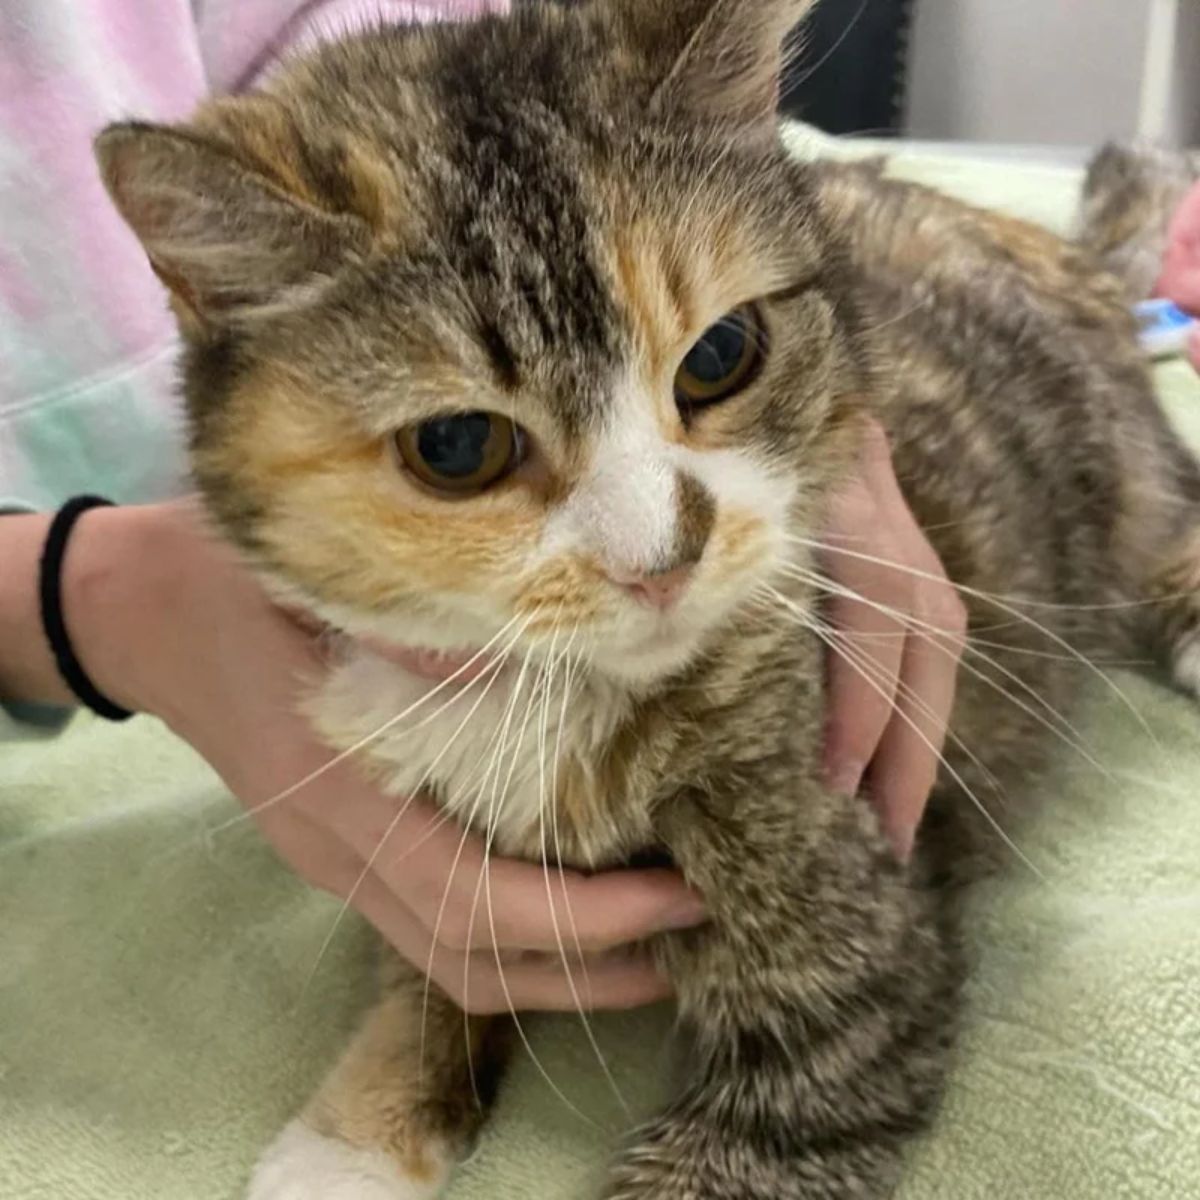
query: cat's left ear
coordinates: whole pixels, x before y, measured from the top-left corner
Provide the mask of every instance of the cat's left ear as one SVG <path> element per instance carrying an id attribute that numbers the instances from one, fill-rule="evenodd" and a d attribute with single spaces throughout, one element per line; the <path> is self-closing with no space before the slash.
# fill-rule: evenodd
<path id="1" fill-rule="evenodd" d="M 296 194 L 243 157 L 232 144 L 193 128 L 128 123 L 110 126 L 97 138 L 96 153 L 103 180 L 116 206 L 143 245 L 153 268 L 172 292 L 175 309 L 186 327 L 213 327 L 245 318 L 281 302 L 290 290 L 327 275 L 351 255 L 366 248 L 371 236 L 367 223 L 354 215 L 329 211 Z"/>
<path id="2" fill-rule="evenodd" d="M 654 103 L 675 106 L 718 120 L 745 126 L 774 125 L 784 64 L 785 44 L 789 35 L 815 7 L 817 0 L 616 0 L 626 24 L 648 55 L 659 78 Z"/>

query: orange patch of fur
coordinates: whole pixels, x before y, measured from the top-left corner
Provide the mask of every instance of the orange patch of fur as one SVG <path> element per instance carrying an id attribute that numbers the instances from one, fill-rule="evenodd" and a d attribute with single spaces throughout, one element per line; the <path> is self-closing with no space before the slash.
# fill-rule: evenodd
<path id="1" fill-rule="evenodd" d="M 758 297 L 767 288 L 751 264 L 758 260 L 742 233 L 731 220 L 708 221 L 673 230 L 655 228 L 644 222 L 615 231 L 611 244 L 616 290 L 635 328 L 639 357 L 640 383 L 654 403 L 658 429 L 667 441 L 714 448 L 728 443 L 720 437 L 720 416 L 685 428 L 675 405 L 674 376 L 684 356 L 709 325 L 738 304 Z"/>
<path id="2" fill-rule="evenodd" d="M 409 482 L 379 439 L 360 428 L 346 412 L 311 395 L 281 370 L 264 370 L 246 384 L 231 410 L 236 413 L 217 451 L 209 452 L 201 464 L 237 478 L 242 488 L 262 502 L 268 515 L 258 533 L 301 582 L 332 600 L 378 611 L 418 588 L 502 596 L 511 591 L 514 573 L 539 535 L 544 509 L 525 489 L 509 488 L 467 501 L 445 501 L 426 494 Z"/>
<path id="3" fill-rule="evenodd" d="M 479 1072 L 487 1067 L 489 1019 L 467 1018 L 465 1040 L 462 1014 L 434 988 L 427 1003 L 425 981 L 413 968 L 395 963 L 386 972 L 384 995 L 367 1017 L 351 1045 L 304 1114 L 308 1124 L 327 1136 L 335 1136 L 357 1147 L 385 1149 L 410 1179 L 431 1184 L 440 1176 L 446 1154 L 452 1158 L 466 1143 L 483 1117 L 471 1091 L 471 1062 Z"/>
<path id="4" fill-rule="evenodd" d="M 620 294 L 638 332 L 638 342 L 644 354 L 644 367 L 649 380 L 667 379 L 675 372 L 671 357 L 681 338 L 686 337 L 687 322 L 662 266 L 661 251 L 644 227 L 636 225 L 616 233 L 614 255 Z"/>
<path id="5" fill-rule="evenodd" d="M 578 557 L 554 560 L 523 581 L 515 600 L 516 611 L 523 614 L 545 614 L 545 620 L 536 619 L 530 627 L 531 632 L 543 626 L 547 629 L 593 618 L 598 614 L 597 590 L 603 585 L 603 576 L 599 568 Z"/>
<path id="6" fill-rule="evenodd" d="M 747 511 L 727 509 L 719 513 L 710 544 L 716 582 L 722 583 L 730 581 L 746 569 L 761 553 L 765 532 L 764 522 L 760 517 Z"/>

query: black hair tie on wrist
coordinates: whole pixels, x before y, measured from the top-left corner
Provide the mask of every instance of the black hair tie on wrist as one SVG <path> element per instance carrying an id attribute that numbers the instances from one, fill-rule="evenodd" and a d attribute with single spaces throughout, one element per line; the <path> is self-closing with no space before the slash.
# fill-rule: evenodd
<path id="1" fill-rule="evenodd" d="M 62 678 L 80 703 L 102 718 L 116 722 L 128 720 L 134 714 L 109 700 L 92 683 L 75 654 L 67 631 L 62 609 L 62 567 L 70 536 L 78 519 L 89 510 L 101 507 L 112 507 L 112 502 L 99 497 L 85 495 L 75 497 L 65 503 L 54 517 L 47 535 L 40 562 L 39 575 L 40 610 L 44 632 Z"/>

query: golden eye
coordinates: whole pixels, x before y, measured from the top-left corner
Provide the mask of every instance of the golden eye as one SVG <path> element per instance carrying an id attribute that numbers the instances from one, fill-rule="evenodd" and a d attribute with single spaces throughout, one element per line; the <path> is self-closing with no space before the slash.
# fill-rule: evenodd
<path id="1" fill-rule="evenodd" d="M 756 306 L 746 305 L 733 311 L 706 331 L 684 359 L 676 375 L 675 388 L 677 405 L 684 412 L 725 400 L 747 387 L 755 378 L 765 356 L 766 333 Z"/>
<path id="2" fill-rule="evenodd" d="M 505 477 L 519 465 L 524 453 L 524 434 L 511 420 L 483 411 L 435 418 L 400 430 L 394 437 L 403 464 L 423 483 L 432 489 L 455 495 L 477 494 Z"/>

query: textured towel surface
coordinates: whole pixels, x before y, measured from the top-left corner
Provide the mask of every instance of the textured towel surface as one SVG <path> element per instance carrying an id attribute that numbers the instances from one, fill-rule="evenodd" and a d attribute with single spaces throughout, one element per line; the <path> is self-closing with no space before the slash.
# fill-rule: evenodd
<path id="1" fill-rule="evenodd" d="M 315 971 L 313 966 L 338 907 L 291 880 L 245 826 L 205 836 L 236 811 L 205 766 L 148 721 L 112 729 L 81 719 L 61 740 L 0 748 L 0 1200 L 235 1200 L 258 1150 L 306 1095 L 334 1056 L 369 988 L 363 931 L 348 919 Z M 1176 1200 L 1200 1192 L 1200 708 L 1139 677 L 1114 675 L 1124 699 L 1081 667 L 1079 684 L 1090 696 L 1079 731 L 1102 771 L 1064 747 L 1059 768 L 1043 782 L 1044 804 L 1021 846 L 1042 877 L 1021 866 L 975 895 L 972 931 L 978 954 L 966 1036 L 943 1117 L 915 1155 L 903 1200 L 1046 1197 L 1058 1200 Z M 593 1195 L 624 1118 L 576 1021 L 557 1017 L 526 1022 L 542 1071 L 522 1054 L 476 1154 L 454 1182 L 452 1200 L 585 1200 Z M 1078 177 L 911 158 L 896 168 L 1028 215 L 1061 222 L 1071 210 Z M 619 1089 L 635 1113 L 655 1104 L 668 1015 L 658 1011 L 595 1020 L 596 1035 Z M 1185 367 L 1160 372 L 1168 406 L 1200 447 L 1200 388 Z"/>

